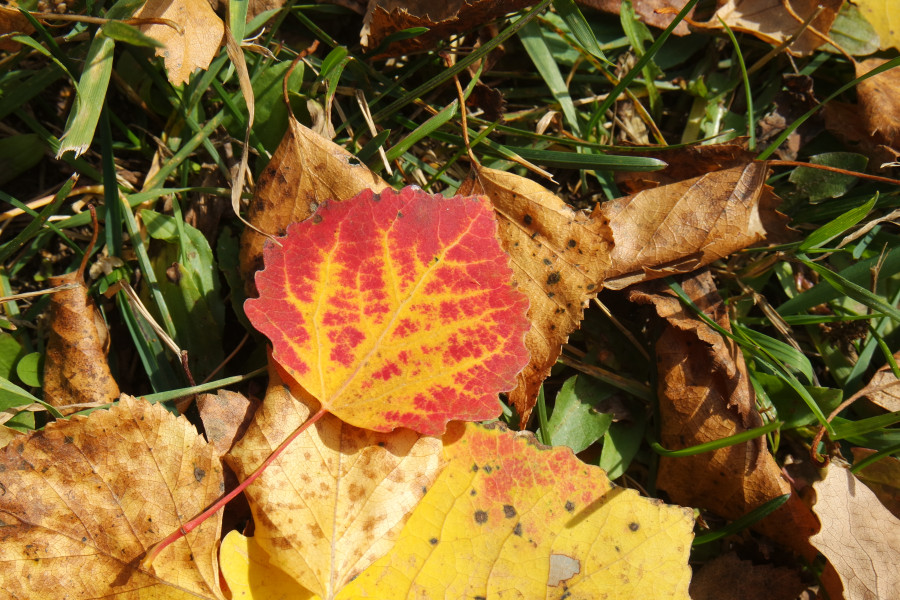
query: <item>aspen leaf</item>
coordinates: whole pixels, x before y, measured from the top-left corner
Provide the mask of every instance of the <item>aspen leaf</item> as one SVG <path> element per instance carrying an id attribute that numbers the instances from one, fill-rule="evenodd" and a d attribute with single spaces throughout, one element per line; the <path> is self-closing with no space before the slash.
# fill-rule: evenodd
<path id="1" fill-rule="evenodd" d="M 555 363 L 569 334 L 580 326 L 584 305 L 598 293 L 603 273 L 611 268 L 609 258 L 611 235 L 605 218 L 600 215 L 592 217 L 571 208 L 560 198 L 539 184 L 520 176 L 502 171 L 479 167 L 460 187 L 461 194 L 484 194 L 491 201 L 497 216 L 499 237 L 503 248 L 510 254 L 515 283 L 529 298 L 528 318 L 531 325 L 524 341 L 531 355 L 530 363 L 517 377 L 516 387 L 509 396 L 519 415 L 521 425 L 526 424 L 534 406 L 539 388 Z"/>
<path id="2" fill-rule="evenodd" d="M 786 218 L 774 209 L 779 200 L 765 183 L 768 170 L 765 162 L 753 162 L 748 164 L 717 171 L 698 177 L 650 189 L 602 204 L 594 212 L 597 218 L 607 218 L 615 242 L 610 255 L 612 266 L 604 275 L 603 287 L 611 289 L 621 289 L 637 282 L 692 271 L 741 249 L 760 242 L 774 235 L 785 235 Z"/>
<path id="3" fill-rule="evenodd" d="M 508 259 L 496 239 L 496 222 L 487 201 L 477 198 L 432 196 L 414 187 L 399 191 L 363 192 L 350 201 L 324 203 L 309 220 L 292 225 L 279 245 L 268 245 L 265 254 L 266 268 L 255 276 L 260 298 L 246 301 L 245 310 L 250 321 L 273 341 L 273 358 L 328 412 L 353 425 L 381 432 L 403 426 L 425 434 L 441 434 L 450 419 L 483 420 L 500 415 L 497 392 L 510 390 L 528 357 L 523 341 L 528 325 L 525 315 L 528 300 L 511 286 Z"/>
<path id="4" fill-rule="evenodd" d="M 0 452 L 0 588 L 11 598 L 44 598 L 50 590 L 62 590 L 72 598 L 222 599 L 216 556 L 220 527 L 219 517 L 212 517 L 184 538 L 166 548 L 149 571 L 139 565 L 146 550 L 215 500 L 222 492 L 222 468 L 213 451 L 185 418 L 175 418 L 160 405 L 125 397 L 114 408 L 51 423 L 43 430 L 15 439 Z"/>
<path id="5" fill-rule="evenodd" d="M 837 572 L 844 589 L 843 597 L 849 600 L 888 600 L 895 598 L 900 585 L 900 573 L 897 569 L 897 557 L 900 552 L 900 521 L 879 502 L 873 492 L 855 478 L 848 470 L 832 464 L 824 480 L 813 484 L 817 498 L 813 509 L 821 524 L 821 530 L 810 539 L 811 543 L 823 553 Z M 840 597 L 839 590 L 828 589 L 829 597 Z"/>
<path id="6" fill-rule="evenodd" d="M 207 0 L 149 0 L 133 15 L 137 19 L 167 19 L 179 25 L 181 32 L 166 24 L 153 24 L 140 26 L 141 32 L 166 46 L 156 50 L 156 54 L 163 57 L 169 81 L 176 86 L 188 81 L 192 72 L 197 69 L 207 69 L 219 50 L 224 34 L 224 23 L 215 13 Z"/>
<path id="7" fill-rule="evenodd" d="M 219 557 L 222 573 L 231 594 L 232 600 L 316 600 L 320 598 L 302 587 L 290 576 L 270 562 L 268 554 L 258 545 L 253 537 L 246 537 L 233 529 L 224 538 L 220 548 Z"/>
<path id="8" fill-rule="evenodd" d="M 900 17 L 892 0 L 855 0 L 854 4 L 858 6 L 859 10 L 876 31 L 879 37 L 881 50 L 885 50 L 892 47 L 900 50 Z"/>
<path id="9" fill-rule="evenodd" d="M 368 188 L 378 193 L 388 187 L 384 181 L 343 148 L 306 127 L 290 116 L 287 130 L 278 148 L 260 176 L 247 216 L 249 222 L 260 230 L 273 235 L 284 235 L 289 224 L 305 220 L 324 202 L 348 200 Z M 240 260 L 241 270 L 250 292 L 254 291 L 252 281 L 252 274 L 263 267 L 262 256 L 265 237 L 247 227 L 242 234 Z"/>
<path id="10" fill-rule="evenodd" d="M 441 438 L 420 436 L 409 430 L 380 433 L 351 426 L 331 415 L 327 415 L 291 443 L 280 457 L 245 491 L 256 523 L 254 540 L 270 557 L 271 563 L 323 598 L 333 598 L 338 590 L 375 560 L 390 550 L 409 514 L 437 476 L 441 466 Z M 276 370 L 270 368 L 270 382 L 266 397 L 245 435 L 228 457 L 229 463 L 242 481 L 285 439 L 308 418 L 310 411 L 307 405 L 293 397 Z"/>

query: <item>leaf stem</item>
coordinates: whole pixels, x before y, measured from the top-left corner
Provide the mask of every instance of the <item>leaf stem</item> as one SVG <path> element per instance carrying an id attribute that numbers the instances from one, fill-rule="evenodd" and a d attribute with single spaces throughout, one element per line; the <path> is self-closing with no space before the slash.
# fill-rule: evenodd
<path id="1" fill-rule="evenodd" d="M 189 533 L 218 511 L 257 479 L 274 460 L 287 448 L 289 444 L 312 425 L 328 413 L 324 408 L 320 409 L 295 430 L 261 463 L 259 467 L 235 488 L 230 492 L 220 498 L 202 513 L 185 523 L 181 527 L 153 546 L 149 548 L 141 565 L 146 569 L 150 568 L 154 559 L 168 546 Z"/>

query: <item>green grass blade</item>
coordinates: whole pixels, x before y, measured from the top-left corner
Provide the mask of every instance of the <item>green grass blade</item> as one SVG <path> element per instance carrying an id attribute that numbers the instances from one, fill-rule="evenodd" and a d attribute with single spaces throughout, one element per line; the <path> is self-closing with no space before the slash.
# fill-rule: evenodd
<path id="1" fill-rule="evenodd" d="M 850 437 L 861 436 L 876 431 L 881 430 L 900 422 L 900 411 L 896 411 L 885 414 L 856 421 L 845 422 L 834 425 L 834 432 L 828 436 L 835 441 Z"/>
<path id="2" fill-rule="evenodd" d="M 580 125 L 578 121 L 578 115 L 567 86 L 556 61 L 551 53 L 543 36 L 542 29 L 536 22 L 532 21 L 523 26 L 519 31 L 519 37 L 525 49 L 553 96 L 560 105 L 562 111 L 573 133 L 580 137 Z"/>
<path id="3" fill-rule="evenodd" d="M 878 198 L 878 193 L 871 200 L 860 206 L 852 209 L 846 212 L 812 232 L 800 245 L 798 251 L 803 252 L 818 248 L 840 235 L 861 221 L 873 209 Z"/>
<path id="4" fill-rule="evenodd" d="M 767 502 L 734 521 L 727 526 L 719 530 L 696 536 L 693 541 L 692 545 L 697 546 L 712 542 L 717 540 L 740 532 L 756 523 L 773 512 L 785 503 L 791 496 L 791 494 L 786 494 L 775 498 Z"/>
<path id="5" fill-rule="evenodd" d="M 894 445 L 879 451 L 854 464 L 851 468 L 851 472 L 855 474 L 881 459 L 891 455 L 900 451 L 900 444 Z"/>
<path id="6" fill-rule="evenodd" d="M 734 47 L 742 77 L 745 89 L 747 106 L 746 110 L 747 122 L 747 129 L 749 138 L 748 147 L 751 151 L 756 149 L 756 121 L 754 113 L 752 91 L 747 70 L 741 49 L 733 32 L 726 22 L 721 17 L 717 17 L 724 29 Z"/>
<path id="7" fill-rule="evenodd" d="M 0 264 L 4 263 L 13 254 L 39 233 L 49 217 L 53 215 L 65 200 L 77 181 L 77 175 L 72 175 L 63 185 L 54 197 L 53 201 L 49 204 L 21 231 L 12 239 L 0 246 Z M 14 204 L 11 197 L 0 191 L 0 198 Z M 68 239 L 60 231 L 56 230 L 64 239 Z"/>
<path id="8" fill-rule="evenodd" d="M 554 9 L 559 16 L 563 18 L 574 36 L 586 51 L 609 64 L 612 64 L 604 55 L 590 26 L 574 0 L 553 0 Z"/>
<path id="9" fill-rule="evenodd" d="M 883 313 L 895 321 L 900 322 L 900 310 L 888 303 L 884 299 L 865 288 L 855 283 L 818 263 L 809 260 L 801 254 L 796 257 L 805 265 L 816 272 L 829 284 L 841 294 L 848 296 L 877 312 Z"/>
<path id="10" fill-rule="evenodd" d="M 392 162 L 398 158 L 424 137 L 429 136 L 455 116 L 457 112 L 459 103 L 456 99 L 446 107 L 417 127 L 402 140 L 388 150 L 386 154 L 388 162 Z M 373 165 L 372 169 L 376 172 L 380 172 L 383 168 L 385 164 L 382 163 Z"/>
<path id="11" fill-rule="evenodd" d="M 681 457 L 697 455 L 746 442 L 767 434 L 780 428 L 784 424 L 779 421 L 773 421 L 761 427 L 752 429 L 730 436 L 678 450 L 670 450 L 663 447 L 659 442 L 650 440 L 649 442 L 652 449 L 659 455 L 673 457 Z"/>
<path id="12" fill-rule="evenodd" d="M 92 42 L 86 58 L 85 67 L 80 77 L 75 102 L 64 132 L 60 139 L 61 144 L 56 156 L 58 158 L 68 152 L 73 152 L 76 158 L 87 150 L 93 139 L 105 101 L 106 94 L 112 71 L 115 41 L 98 30 Z"/>

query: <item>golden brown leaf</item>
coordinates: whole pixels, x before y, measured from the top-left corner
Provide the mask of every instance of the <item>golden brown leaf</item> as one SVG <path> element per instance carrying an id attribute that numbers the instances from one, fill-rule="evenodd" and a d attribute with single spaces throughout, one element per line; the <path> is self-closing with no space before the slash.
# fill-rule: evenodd
<path id="1" fill-rule="evenodd" d="M 842 596 L 848 600 L 893 600 L 900 589 L 900 572 L 897 568 L 897 558 L 900 554 L 900 521 L 884 508 L 872 492 L 858 481 L 849 470 L 832 465 L 823 481 L 814 483 L 817 499 L 813 508 L 821 523 L 821 531 L 810 538 L 811 543 L 823 553 L 837 572 L 844 589 Z M 830 598 L 841 598 L 839 590 L 828 589 Z"/>
<path id="2" fill-rule="evenodd" d="M 7 36 L 16 33 L 30 34 L 34 30 L 27 18 L 13 5 L 0 5 L 0 35 Z M 5 37 L 0 40 L 0 50 L 13 52 L 18 51 L 21 47 L 20 43 Z"/>
<path id="3" fill-rule="evenodd" d="M 787 48 L 792 55 L 803 56 L 808 55 L 827 41 L 809 29 L 814 29 L 827 35 L 844 0 L 787 0 L 792 10 L 785 9 L 784 0 L 725 0 L 710 21 L 701 25 L 714 29 L 722 29 L 720 18 L 733 30 L 749 33 L 766 42 L 777 46 L 801 30 L 804 20 L 814 13 L 822 6 L 823 10 L 812 20 L 810 28 L 806 29 Z"/>
<path id="4" fill-rule="evenodd" d="M 522 427 L 526 424 L 533 408 L 540 385 L 549 373 L 570 333 L 579 327 L 585 303 L 597 294 L 604 270 L 609 270 L 610 232 L 602 215 L 592 217 L 573 209 L 550 191 L 529 179 L 502 171 L 479 167 L 475 174 L 465 181 L 459 189 L 460 195 L 483 194 L 491 201 L 498 219 L 498 234 L 504 250 L 511 255 L 515 285 L 529 297 L 530 304 L 527 315 L 532 326 L 524 339 L 531 356 L 529 364 L 517 377 L 517 386 L 508 396 L 518 413 Z"/>
<path id="5" fill-rule="evenodd" d="M 892 456 L 885 456 L 867 466 L 854 475 L 867 485 L 882 503 L 895 517 L 900 518 L 900 460 Z M 875 450 L 863 448 L 852 448 L 854 464 L 874 454 Z"/>
<path id="6" fill-rule="evenodd" d="M 774 209 L 779 200 L 765 183 L 768 169 L 764 162 L 753 162 L 746 165 L 718 171 L 699 177 L 647 190 L 601 204 L 593 213 L 594 218 L 606 217 L 613 234 L 614 243 L 610 257 L 612 266 L 602 274 L 603 286 L 610 289 L 620 289 L 637 282 L 695 270 L 735 251 L 771 238 L 786 235 L 786 218 Z"/>
<path id="7" fill-rule="evenodd" d="M 134 18 L 151 19 L 166 19 L 174 22 L 180 27 L 181 32 L 166 24 L 141 25 L 142 33 L 162 43 L 166 46 L 156 50 L 156 55 L 163 57 L 169 81 L 176 86 L 187 82 L 195 69 L 207 69 L 222 43 L 224 32 L 224 24 L 211 8 L 207 0 L 149 0 L 135 13 Z"/>
<path id="8" fill-rule="evenodd" d="M 214 446 L 220 456 L 225 455 L 244 434 L 249 426 L 251 420 L 260 403 L 259 399 L 250 399 L 242 394 L 225 390 L 220 390 L 215 394 L 202 394 L 197 400 L 197 406 L 203 425 L 207 440 Z"/>
<path id="9" fill-rule="evenodd" d="M 256 525 L 254 539 L 269 555 L 272 563 L 324 599 L 332 598 L 346 583 L 391 549 L 410 513 L 438 475 L 441 467 L 441 438 L 421 436 L 409 430 L 398 429 L 391 433 L 379 433 L 350 426 L 331 415 L 326 415 L 310 429 L 293 441 L 284 452 L 245 492 L 249 498 Z M 245 478 L 291 433 L 309 417 L 311 400 L 299 401 L 303 391 L 294 387 L 295 397 L 280 374 L 270 368 L 270 382 L 266 397 L 247 432 L 228 457 L 229 463 L 241 479 Z"/>
<path id="10" fill-rule="evenodd" d="M 343 148 L 315 133 L 291 117 L 288 130 L 272 158 L 260 176 L 248 214 L 248 220 L 260 230 L 273 235 L 284 235 L 289 224 L 307 219 L 325 200 L 348 200 L 367 188 L 377 193 L 388 187 L 384 181 Z M 240 257 L 241 271 L 249 293 L 253 295 L 253 273 L 262 268 L 262 251 L 265 237 L 247 228 L 242 236 Z"/>
<path id="11" fill-rule="evenodd" d="M 630 292 L 630 300 L 652 305 L 666 326 L 655 345 L 658 371 L 658 389 L 661 423 L 660 441 L 664 447 L 675 450 L 730 436 L 763 425 L 757 412 L 743 357 L 739 348 L 691 313 L 674 294 L 661 284 L 645 284 Z M 764 437 L 752 441 L 688 457 L 661 457 L 657 483 L 676 503 L 706 508 L 726 518 L 737 518 L 768 501 L 792 491 L 765 445 Z M 795 494 L 788 502 L 757 525 L 761 532 L 809 557 L 814 556 L 806 541 L 815 530 L 814 518 Z M 708 270 L 683 279 L 681 285 L 690 298 L 712 319 L 725 329 L 730 329 L 726 311 Z"/>
<path id="12" fill-rule="evenodd" d="M 114 408 L 58 421 L 11 443 L 0 451 L 0 584 L 4 597 L 37 599 L 50 597 L 145 599 L 222 599 L 216 557 L 220 526 L 219 517 L 212 517 L 186 537 L 165 549 L 148 572 L 139 563 L 146 550 L 216 499 L 222 491 L 222 469 L 211 446 L 205 443 L 187 419 L 175 417 L 160 405 L 125 397 Z"/>
<path id="13" fill-rule="evenodd" d="M 106 356 L 108 341 L 108 332 L 103 318 L 88 295 L 88 291 L 82 280 L 83 274 L 77 271 L 62 276 L 51 278 L 50 285 L 57 286 L 76 282 L 77 287 L 54 293 L 51 299 L 49 311 L 50 334 L 47 346 L 44 369 L 44 400 L 57 408 L 72 404 L 99 402 L 105 404 L 119 397 L 119 389 L 110 371 Z"/>
<path id="14" fill-rule="evenodd" d="M 690 595 L 693 600 L 796 600 L 805 587 L 797 571 L 784 567 L 777 567 L 771 564 L 755 564 L 748 560 L 741 560 L 733 552 L 718 557 L 702 566 L 693 576 L 690 586 Z"/>
<path id="15" fill-rule="evenodd" d="M 632 0 L 635 14 L 646 24 L 663 29 L 669 26 L 677 13 L 684 7 L 688 0 Z M 576 0 L 579 4 L 613 14 L 619 14 L 622 0 Z M 682 21 L 675 28 L 672 33 L 678 36 L 684 36 L 690 34 L 687 21 Z M 695 9 L 691 9 L 687 15 L 688 20 L 693 18 Z"/>
<path id="16" fill-rule="evenodd" d="M 900 149 L 900 69 L 894 68 L 864 80 L 857 85 L 858 98 L 864 124 L 868 133 L 879 142 L 896 150 Z M 888 61 L 883 59 L 872 58 L 855 64 L 856 76 L 861 76 Z"/>

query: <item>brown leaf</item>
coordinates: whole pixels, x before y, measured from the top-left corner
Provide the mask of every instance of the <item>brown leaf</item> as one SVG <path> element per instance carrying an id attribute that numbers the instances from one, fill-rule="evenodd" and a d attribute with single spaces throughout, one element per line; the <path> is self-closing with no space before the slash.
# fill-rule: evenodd
<path id="1" fill-rule="evenodd" d="M 137 19 L 166 19 L 172 21 L 181 27 L 181 32 L 166 24 L 140 25 L 142 33 L 164 44 L 166 48 L 158 48 L 155 55 L 163 57 L 169 81 L 176 86 L 187 82 L 195 69 L 207 69 L 222 43 L 224 32 L 224 24 L 211 8 L 207 0 L 149 0 L 133 15 Z"/>
<path id="2" fill-rule="evenodd" d="M 113 408 L 54 422 L 43 430 L 15 440 L 0 451 L 0 565 L 0 588 L 9 598 L 222 598 L 216 557 L 220 530 L 219 517 L 210 518 L 186 537 L 165 549 L 149 571 L 139 565 L 145 551 L 215 500 L 222 491 L 222 470 L 213 450 L 185 418 L 176 418 L 162 406 L 126 397 Z"/>
<path id="3" fill-rule="evenodd" d="M 864 125 L 868 133 L 879 142 L 895 149 L 900 149 L 900 98 L 900 69 L 894 68 L 860 82 L 856 87 Z M 855 65 L 857 78 L 888 61 L 883 59 L 870 58 Z"/>
<path id="4" fill-rule="evenodd" d="M 315 133 L 291 117 L 288 130 L 272 158 L 260 176 L 247 218 L 254 226 L 267 233 L 280 236 L 285 234 L 288 225 L 307 219 L 321 203 L 327 200 L 347 200 L 367 188 L 379 193 L 389 186 L 343 148 Z M 262 250 L 265 238 L 247 227 L 242 235 L 240 259 L 241 270 L 249 295 L 255 295 L 253 273 L 262 268 Z"/>
<path id="5" fill-rule="evenodd" d="M 777 93 L 773 100 L 774 108 L 759 123 L 759 143 L 764 147 L 772 140 L 782 133 L 787 127 L 811 109 L 817 106 L 819 102 L 814 93 L 814 83 L 811 77 L 804 75 L 782 74 L 783 89 Z M 778 157 L 785 160 L 796 160 L 799 150 L 821 132 L 824 126 L 821 114 L 817 112 L 791 133 L 775 152 Z"/>
<path id="6" fill-rule="evenodd" d="M 242 394 L 225 390 L 220 390 L 215 394 L 202 394 L 197 400 L 197 406 L 203 425 L 207 440 L 216 448 L 219 456 L 225 455 L 244 434 L 249 426 L 250 422 L 261 401 L 257 399 L 250 399 Z"/>
<path id="7" fill-rule="evenodd" d="M 645 24 L 663 29 L 669 26 L 677 13 L 687 4 L 688 0 L 633 0 L 632 2 L 635 12 Z M 622 0 L 576 0 L 579 4 L 609 13 L 619 14 Z M 675 28 L 672 33 L 678 36 L 684 36 L 690 34 L 687 21 L 682 21 Z M 695 9 L 691 9 L 687 15 L 688 20 L 693 18 Z M 659 12 L 663 9 L 674 9 L 674 13 L 667 11 Z"/>
<path id="8" fill-rule="evenodd" d="M 26 17 L 13 5 L 0 5 L 0 35 L 7 36 L 17 33 L 28 34 L 32 33 L 34 29 Z M 20 43 L 8 38 L 2 38 L 0 41 L 0 50 L 4 51 L 15 52 L 22 48 Z"/>
<path id="9" fill-rule="evenodd" d="M 498 219 L 498 233 L 504 250 L 510 254 L 515 283 L 529 298 L 530 304 L 527 316 L 532 325 L 524 340 L 532 358 L 528 365 L 517 377 L 517 386 L 508 396 L 518 413 L 522 427 L 526 424 L 533 408 L 540 385 L 548 375 L 570 333 L 579 327 L 583 314 L 583 306 L 598 293 L 602 273 L 609 268 L 608 258 L 610 234 L 603 216 L 589 216 L 573 209 L 547 189 L 530 180 L 511 173 L 481 167 L 458 188 L 462 195 L 483 194 L 491 200 Z"/>
<path id="10" fill-rule="evenodd" d="M 702 566 L 694 575 L 690 584 L 690 595 L 693 600 L 796 600 L 798 596 L 806 587 L 801 580 L 799 574 L 794 570 L 769 564 L 755 564 L 751 561 L 739 559 L 733 552 L 718 557 Z"/>
<path id="11" fill-rule="evenodd" d="M 743 357 L 739 348 L 691 313 L 667 287 L 657 283 L 647 283 L 630 291 L 629 299 L 642 304 L 651 304 L 665 325 L 656 345 L 662 446 L 674 450 L 708 442 L 762 426 L 762 420 L 757 412 Z M 792 491 L 766 447 L 764 437 L 752 441 L 688 457 L 661 457 L 657 484 L 678 504 L 706 508 L 726 518 L 735 519 L 766 502 Z M 815 555 L 805 540 L 816 530 L 814 520 L 798 496 L 793 495 L 789 501 L 757 525 L 761 532 L 810 558 Z M 707 270 L 682 280 L 681 285 L 690 298 L 712 319 L 725 329 L 731 329 L 725 307 Z"/>
<path id="12" fill-rule="evenodd" d="M 821 523 L 821 530 L 810 539 L 811 543 L 823 553 L 837 572 L 844 589 L 843 597 L 849 600 L 893 600 L 900 589 L 900 572 L 897 568 L 897 558 L 900 554 L 900 521 L 884 508 L 872 492 L 858 481 L 849 470 L 832 465 L 823 481 L 813 484 L 818 498 L 813 508 Z M 829 597 L 840 598 L 839 590 L 829 589 Z"/>
<path id="13" fill-rule="evenodd" d="M 872 403 L 890 412 L 900 411 L 900 383 L 888 363 L 878 370 L 863 390 L 868 390 L 865 396 Z M 900 351 L 894 354 L 895 359 L 900 358 Z"/>
<path id="14" fill-rule="evenodd" d="M 768 239 L 786 236 L 787 219 L 774 209 L 780 201 L 765 183 L 768 169 L 764 162 L 752 162 L 745 165 L 714 172 L 703 176 L 659 187 L 607 202 L 595 209 L 593 217 L 601 216 L 608 219 L 615 243 L 610 256 L 613 265 L 603 275 L 605 289 L 621 289 L 636 282 L 692 271 L 741 249 Z"/>
<path id="15" fill-rule="evenodd" d="M 272 562 L 321 598 L 331 598 L 348 582 L 392 548 L 409 515 L 441 470 L 441 438 L 420 435 L 408 429 L 398 429 L 391 433 L 380 433 L 351 426 L 329 414 L 292 442 L 283 453 L 245 492 L 250 502 L 255 522 L 255 540 L 268 554 Z M 241 479 L 245 478 L 310 415 L 309 403 L 318 406 L 315 400 L 307 399 L 301 388 L 287 387 L 288 378 L 270 363 L 270 382 L 266 397 L 247 432 L 226 459 Z"/>
<path id="16" fill-rule="evenodd" d="M 900 460 L 892 456 L 885 456 L 854 474 L 857 478 L 865 483 L 882 503 L 895 517 L 900 518 Z M 855 464 L 875 453 L 875 450 L 854 447 L 852 451 Z"/>
<path id="17" fill-rule="evenodd" d="M 859 105 L 833 101 L 825 105 L 822 111 L 826 129 L 847 146 L 848 150 L 858 152 L 867 156 L 873 170 L 878 170 L 881 165 L 900 160 L 900 151 L 891 148 L 884 144 L 878 137 L 874 137 L 870 134 L 868 124 Z"/>
<path id="18" fill-rule="evenodd" d="M 107 362 L 108 332 L 103 318 L 88 295 L 88 291 L 82 280 L 83 274 L 77 271 L 62 276 L 51 278 L 50 283 L 54 286 L 77 282 L 77 287 L 54 293 L 50 301 L 49 314 L 50 335 L 47 346 L 44 368 L 44 400 L 55 407 L 92 402 L 105 403 L 115 400 L 119 395 L 119 389 L 111 373 Z"/>
<path id="19" fill-rule="evenodd" d="M 393 43 L 385 51 L 390 54 L 399 54 L 431 49 L 438 41 L 467 30 L 483 26 L 493 20 L 532 4 L 530 0 L 449 0 L 445 2 L 419 2 L 412 0 L 375 0 L 369 2 L 361 35 L 362 44 L 369 49 L 377 47 L 385 37 L 402 30 L 414 27 L 427 27 L 429 31 L 414 38 Z"/>
<path id="20" fill-rule="evenodd" d="M 787 10 L 783 4 L 784 0 L 722 0 L 714 17 L 701 26 L 721 30 L 720 18 L 733 30 L 749 33 L 764 41 L 773 45 L 779 45 L 801 29 L 804 20 L 814 13 L 820 6 L 824 7 L 820 14 L 812 20 L 810 28 L 806 29 L 788 48 L 788 52 L 797 56 L 809 55 L 826 41 L 809 29 L 814 29 L 827 35 L 844 0 L 788 0 L 792 11 Z"/>

